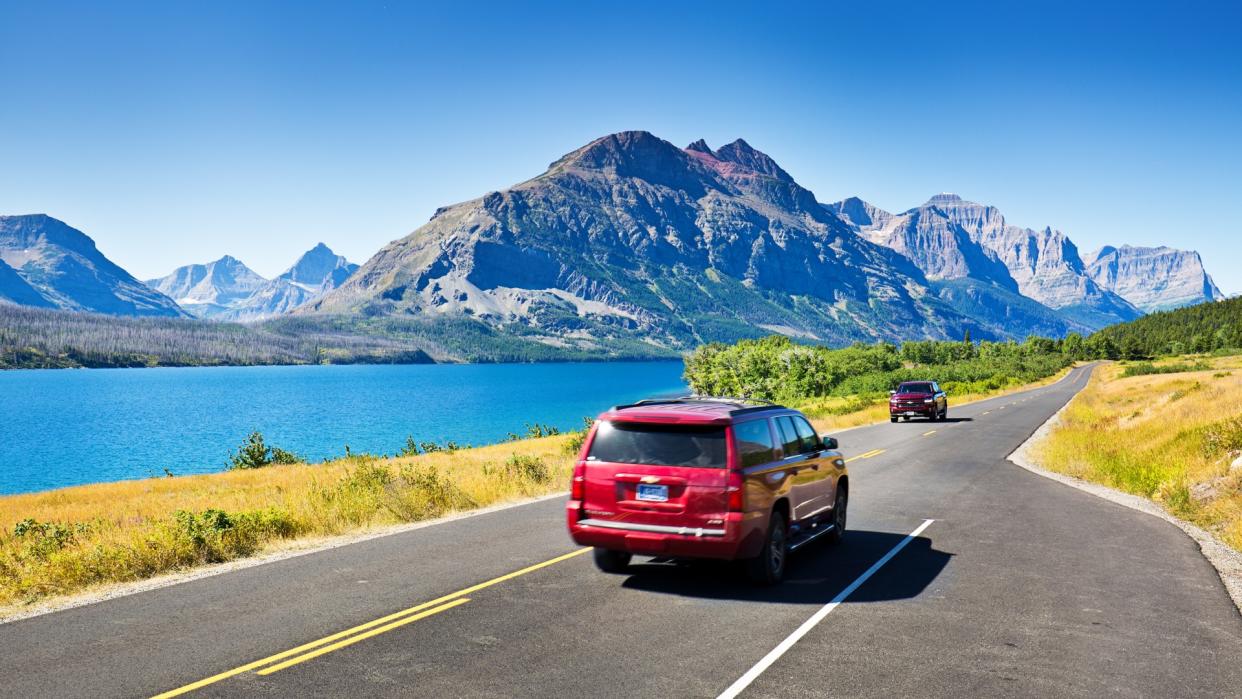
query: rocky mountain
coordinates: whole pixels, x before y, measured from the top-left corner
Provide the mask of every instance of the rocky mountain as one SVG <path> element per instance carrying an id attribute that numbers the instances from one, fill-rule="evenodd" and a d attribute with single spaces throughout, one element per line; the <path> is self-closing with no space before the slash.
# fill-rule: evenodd
<path id="1" fill-rule="evenodd" d="M 238 304 L 251 296 L 269 282 L 234 257 L 226 255 L 218 260 L 204 264 L 195 264 L 179 267 L 167 276 L 144 282 L 150 287 L 174 299 L 184 310 L 197 317 L 226 317 Z"/>
<path id="2" fill-rule="evenodd" d="M 1009 225 L 996 208 L 967 201 L 954 194 L 941 194 L 927 202 L 936 206 L 971 234 L 972 238 L 997 255 L 1011 273 L 1022 294 L 1058 311 L 1070 319 L 1092 328 L 1099 328 L 1118 322 L 1125 322 L 1141 316 L 1141 311 L 1122 298 L 1098 285 L 1086 274 L 1085 265 L 1072 241 L 1061 232 L 1048 227 L 1038 230 Z"/>
<path id="3" fill-rule="evenodd" d="M 287 270 L 276 279 L 286 281 L 315 295 L 323 293 L 339 286 L 358 269 L 359 265 L 350 262 L 343 256 L 337 255 L 322 242 L 304 254 Z"/>
<path id="4" fill-rule="evenodd" d="M 61 309 L 127 316 L 182 316 L 186 315 L 171 298 L 146 286 L 103 255 L 90 237 L 58 220 L 43 214 L 0 216 L 0 261 L 25 283 L 24 287 L 0 270 L 0 295 L 23 305 L 48 305 Z"/>
<path id="5" fill-rule="evenodd" d="M 932 202 L 895 216 L 854 197 L 825 207 L 856 226 L 860 234 L 873 242 L 893 249 L 910 259 L 932 280 L 970 278 L 995 284 L 1010 291 L 1017 292 L 1018 286 L 1005 265 L 993 251 L 984 247 L 972 237 L 971 233 Z"/>
<path id="6" fill-rule="evenodd" d="M 1145 312 L 1162 311 L 1209 301 L 1222 301 L 1225 297 L 1204 268 L 1201 257 L 1197 252 L 1180 250 L 1167 247 L 1138 247 L 1123 245 L 1119 247 L 1106 246 L 1085 256 L 1086 272 L 1100 286 L 1120 296 Z"/>
<path id="7" fill-rule="evenodd" d="M 546 172 L 527 182 L 440 210 L 422 228 L 384 247 L 342 286 L 296 312 L 470 318 L 492 327 L 519 332 L 549 345 L 579 349 L 633 337 L 665 349 L 774 332 L 835 342 L 913 337 L 960 338 L 967 328 L 988 335 L 984 328 L 940 302 L 928 289 L 926 276 L 905 257 L 856 235 L 851 227 L 823 207 L 769 157 L 740 140 L 714 151 L 700 140 L 684 150 L 645 132 L 624 132 L 600 138 L 552 163 Z"/>
<path id="8" fill-rule="evenodd" d="M 177 269 L 167 276 L 146 282 L 149 286 L 175 298 L 182 307 L 194 316 L 218 320 L 247 321 L 259 320 L 286 313 L 338 286 L 359 267 L 333 252 L 322 242 L 302 255 L 287 271 L 269 281 L 254 272 L 237 259 L 227 255 L 212 263 L 189 265 Z"/>
<path id="9" fill-rule="evenodd" d="M 1091 330 L 1138 317 L 1142 313 L 1123 298 L 1101 286 L 1090 277 L 1075 245 L 1062 233 L 1049 228 L 1036 230 L 1009 225 L 997 208 L 966 201 L 954 194 L 938 194 L 922 205 L 900 214 L 890 214 L 854 197 L 826 207 L 852 224 L 864 237 L 905 254 L 934 281 L 969 279 L 1033 300 L 1057 313 L 1051 315 L 1039 311 L 1042 328 L 1052 316 L 1060 316 L 1066 329 Z M 999 295 L 983 286 L 973 285 L 975 293 L 987 293 L 995 306 L 980 319 L 993 320 L 1008 318 L 1021 307 L 1038 310 L 1009 294 Z M 982 304 L 976 310 L 986 312 L 990 305 Z"/>

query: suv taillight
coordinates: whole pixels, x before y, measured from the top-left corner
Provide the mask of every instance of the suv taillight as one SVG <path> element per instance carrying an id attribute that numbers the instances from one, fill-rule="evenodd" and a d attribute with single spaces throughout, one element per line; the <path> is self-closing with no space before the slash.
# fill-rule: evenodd
<path id="1" fill-rule="evenodd" d="M 733 512 L 743 512 L 745 503 L 744 500 L 744 478 L 740 471 L 731 470 L 729 473 L 726 490 L 728 511 Z"/>
<path id="2" fill-rule="evenodd" d="M 571 500 L 583 500 L 585 496 L 585 463 L 580 461 L 575 464 L 571 482 Z"/>

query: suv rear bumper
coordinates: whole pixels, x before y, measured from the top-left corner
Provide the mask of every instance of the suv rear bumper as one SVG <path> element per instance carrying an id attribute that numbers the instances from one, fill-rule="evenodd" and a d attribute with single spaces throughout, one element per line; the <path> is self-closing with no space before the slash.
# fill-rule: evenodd
<path id="1" fill-rule="evenodd" d="M 571 500 L 567 504 L 566 514 L 571 537 L 577 544 L 627 552 L 640 555 L 667 556 L 682 558 L 735 559 L 757 556 L 764 534 L 755 524 L 755 518 L 738 513 L 728 513 L 722 528 L 702 528 L 656 525 L 581 517 L 580 502 Z"/>

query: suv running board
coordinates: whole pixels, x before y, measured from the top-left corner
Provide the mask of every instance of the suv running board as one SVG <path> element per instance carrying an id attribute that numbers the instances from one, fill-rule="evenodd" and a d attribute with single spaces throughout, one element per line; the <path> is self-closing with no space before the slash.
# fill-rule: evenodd
<path id="1" fill-rule="evenodd" d="M 810 531 L 811 533 L 792 542 L 788 546 L 788 550 L 791 552 L 795 551 L 825 535 L 836 530 L 836 524 L 828 524 Z"/>

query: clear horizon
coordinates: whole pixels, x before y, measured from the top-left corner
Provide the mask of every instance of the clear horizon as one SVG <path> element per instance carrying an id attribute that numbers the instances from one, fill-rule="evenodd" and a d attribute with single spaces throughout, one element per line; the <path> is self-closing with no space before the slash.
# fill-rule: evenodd
<path id="1" fill-rule="evenodd" d="M 1169 246 L 1200 251 L 1208 271 L 1226 294 L 1242 292 L 1242 218 L 1234 205 L 1242 187 L 1242 54 L 1233 35 L 1242 10 L 1230 4 L 1003 7 L 982 3 L 933 8 L 894 3 L 887 14 L 856 7 L 791 6 L 769 11 L 714 3 L 667 7 L 639 1 L 625 9 L 542 4 L 411 8 L 301 4 L 183 6 L 131 3 L 103 8 L 88 3 L 0 7 L 0 87 L 9 98 L 0 123 L 11 165 L 0 177 L 0 214 L 46 213 L 88 233 L 108 257 L 142 280 L 229 254 L 270 279 L 320 241 L 357 263 L 426 222 L 436 208 L 510 186 L 541 173 L 554 159 L 606 133 L 641 128 L 681 146 L 702 137 L 714 148 L 740 137 L 770 155 L 824 203 L 855 195 L 889 211 L 903 211 L 944 190 L 998 207 L 1014 225 L 1063 230 L 1085 252 L 1104 245 Z"/>

